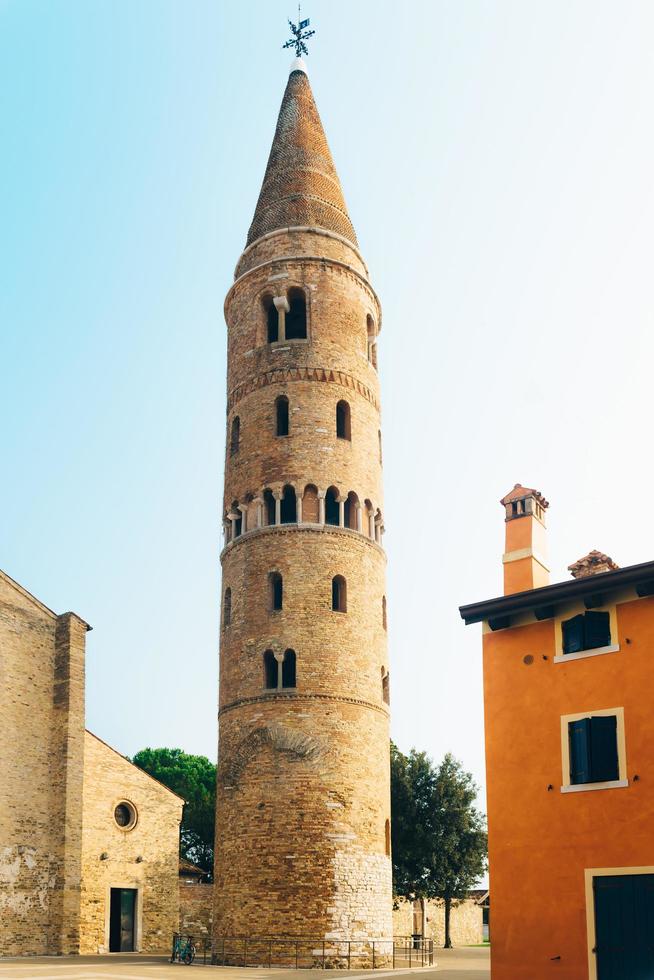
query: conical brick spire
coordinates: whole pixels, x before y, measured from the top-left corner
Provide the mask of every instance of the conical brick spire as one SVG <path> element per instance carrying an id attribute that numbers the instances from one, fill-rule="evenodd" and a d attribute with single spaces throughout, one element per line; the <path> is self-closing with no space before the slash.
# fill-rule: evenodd
<path id="1" fill-rule="evenodd" d="M 341 188 L 306 72 L 301 60 L 297 58 L 297 65 L 292 68 L 283 98 L 265 175 L 247 241 L 249 245 L 265 234 L 281 228 L 303 226 L 316 227 L 337 233 L 356 246 L 357 239 L 347 211 Z"/>

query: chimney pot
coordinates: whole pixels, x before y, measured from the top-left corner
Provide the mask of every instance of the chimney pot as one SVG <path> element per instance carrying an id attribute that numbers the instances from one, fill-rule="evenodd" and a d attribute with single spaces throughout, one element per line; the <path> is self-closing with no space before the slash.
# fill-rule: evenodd
<path id="1" fill-rule="evenodd" d="M 511 491 L 499 501 L 505 509 L 506 540 L 503 558 L 504 576 L 504 594 L 511 594 L 542 587 L 549 584 L 549 570 L 546 564 L 546 545 L 545 512 L 550 505 L 540 491 L 516 483 Z"/>
<path id="2" fill-rule="evenodd" d="M 568 566 L 573 578 L 578 579 L 605 572 L 617 570 L 619 567 L 609 556 L 597 550 L 592 550 L 587 555 Z"/>

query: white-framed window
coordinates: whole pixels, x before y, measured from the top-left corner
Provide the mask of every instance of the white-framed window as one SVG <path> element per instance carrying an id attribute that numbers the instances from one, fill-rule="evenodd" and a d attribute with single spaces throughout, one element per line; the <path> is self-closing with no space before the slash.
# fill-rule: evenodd
<path id="1" fill-rule="evenodd" d="M 604 606 L 599 608 L 587 609 L 579 604 L 556 617 L 555 622 L 555 663 L 562 663 L 599 655 L 619 652 L 617 615 L 615 604 Z"/>
<path id="2" fill-rule="evenodd" d="M 593 710 L 561 716 L 562 792 L 571 792 L 600 789 L 624 788 L 628 786 L 624 721 L 624 708 L 614 708 Z"/>

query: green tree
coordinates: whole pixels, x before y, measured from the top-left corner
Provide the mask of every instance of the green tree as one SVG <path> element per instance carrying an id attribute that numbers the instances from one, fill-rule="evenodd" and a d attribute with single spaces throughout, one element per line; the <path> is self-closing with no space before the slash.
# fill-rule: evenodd
<path id="1" fill-rule="evenodd" d="M 478 790 L 472 777 L 449 752 L 437 767 L 425 753 L 413 750 L 406 756 L 391 744 L 391 799 L 392 821 L 393 877 L 395 894 L 443 899 L 445 908 L 445 948 L 451 948 L 450 925 L 451 909 L 478 881 L 486 869 L 487 839 L 485 818 L 474 806 Z"/>
<path id="2" fill-rule="evenodd" d="M 135 754 L 131 762 L 161 782 L 185 800 L 180 835 L 180 855 L 205 870 L 211 876 L 213 872 L 216 789 L 216 765 L 203 756 L 189 754 L 177 748 L 144 748 Z"/>

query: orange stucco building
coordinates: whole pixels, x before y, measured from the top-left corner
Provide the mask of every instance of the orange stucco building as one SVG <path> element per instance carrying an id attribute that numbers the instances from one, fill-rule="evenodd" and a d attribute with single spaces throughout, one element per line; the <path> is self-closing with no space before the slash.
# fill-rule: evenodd
<path id="1" fill-rule="evenodd" d="M 483 646 L 490 879 L 493 895 L 492 980 L 651 980 L 654 976 L 654 771 L 654 715 L 652 703 L 654 664 L 654 561 L 619 569 L 607 556 L 595 551 L 571 566 L 572 579 L 551 585 L 547 568 L 545 519 L 548 503 L 538 491 L 517 485 L 501 502 L 505 510 L 504 596 L 460 607 L 465 623 L 483 623 Z"/>

